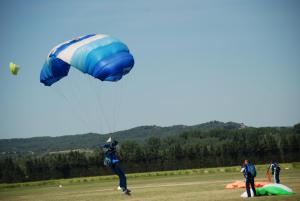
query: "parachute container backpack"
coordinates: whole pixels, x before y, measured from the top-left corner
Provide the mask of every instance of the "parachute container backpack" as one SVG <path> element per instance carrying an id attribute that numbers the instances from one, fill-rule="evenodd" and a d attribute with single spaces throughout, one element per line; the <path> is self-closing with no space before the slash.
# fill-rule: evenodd
<path id="1" fill-rule="evenodd" d="M 256 169 L 254 165 L 253 164 L 249 164 L 248 166 L 248 170 L 250 173 L 252 177 L 256 177 Z"/>
<path id="2" fill-rule="evenodd" d="M 84 73 L 88 74 L 93 77 L 102 81 L 110 81 L 114 82 L 122 79 L 122 77 L 130 72 L 134 65 L 134 59 L 126 45 L 119 40 L 110 36 L 101 34 L 91 34 L 83 36 L 65 42 L 55 47 L 51 50 L 41 71 L 40 76 L 40 82 L 47 86 L 50 86 L 69 74 L 70 67 L 73 67 Z"/>

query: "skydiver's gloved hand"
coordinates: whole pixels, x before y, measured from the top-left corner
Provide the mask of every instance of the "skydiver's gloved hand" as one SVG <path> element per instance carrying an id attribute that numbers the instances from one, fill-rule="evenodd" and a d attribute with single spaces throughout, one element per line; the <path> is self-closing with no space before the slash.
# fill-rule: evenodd
<path id="1" fill-rule="evenodd" d="M 240 172 L 243 173 L 244 173 L 245 169 L 245 166 L 243 165 L 242 164 Z"/>

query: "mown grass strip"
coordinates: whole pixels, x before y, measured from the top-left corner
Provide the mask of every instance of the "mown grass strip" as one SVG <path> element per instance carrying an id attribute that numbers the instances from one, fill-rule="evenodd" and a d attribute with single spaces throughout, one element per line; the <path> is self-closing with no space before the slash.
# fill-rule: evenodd
<path id="1" fill-rule="evenodd" d="M 239 166 L 233 166 L 229 167 L 222 167 L 210 168 L 190 169 L 180 170 L 164 171 L 154 172 L 136 173 L 132 173 L 125 175 L 129 178 L 155 177 L 161 176 L 184 175 L 207 174 L 212 174 L 228 172 L 228 173 L 233 172 L 239 172 L 241 167 Z M 119 178 L 115 175 L 109 175 L 107 176 L 101 176 L 85 177 L 65 179 L 48 180 L 42 181 L 26 182 L 20 183 L 6 184 L 0 184 L 0 189 L 15 188 L 22 187 L 47 186 L 53 186 L 70 184 L 74 184 L 84 182 L 90 182 L 110 180 L 115 180 Z M 300 169 L 300 162 L 296 162 L 292 163 L 286 163 L 280 164 L 282 169 Z M 268 166 L 266 163 L 262 165 L 256 165 L 257 171 L 260 172 L 260 171 L 265 172 Z"/>

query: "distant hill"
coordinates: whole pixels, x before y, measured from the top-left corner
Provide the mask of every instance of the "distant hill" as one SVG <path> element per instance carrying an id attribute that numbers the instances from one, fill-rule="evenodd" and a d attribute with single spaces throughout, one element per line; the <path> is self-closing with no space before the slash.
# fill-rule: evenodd
<path id="1" fill-rule="evenodd" d="M 28 153 L 43 154 L 53 152 L 82 149 L 87 150 L 94 149 L 104 143 L 110 136 L 119 141 L 132 140 L 142 142 L 147 139 L 151 137 L 164 137 L 168 136 L 177 135 L 186 131 L 195 130 L 208 131 L 214 129 L 238 129 L 246 127 L 244 124 L 232 122 L 227 122 L 227 123 L 216 121 L 211 121 L 209 122 L 192 126 L 176 125 L 168 127 L 152 126 L 142 126 L 122 131 L 120 131 L 110 134 L 97 134 L 93 133 L 72 135 L 68 135 L 56 137 L 37 137 L 29 138 L 7 139 L 0 139 L 0 152 L 2 155 L 13 154 L 30 154 Z"/>

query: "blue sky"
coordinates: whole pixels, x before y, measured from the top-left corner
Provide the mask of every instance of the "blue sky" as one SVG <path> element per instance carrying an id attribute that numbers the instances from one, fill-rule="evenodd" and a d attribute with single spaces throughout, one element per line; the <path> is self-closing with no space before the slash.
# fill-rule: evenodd
<path id="1" fill-rule="evenodd" d="M 142 125 L 154 125 L 167 126 L 177 124 L 191 125 L 213 120 L 242 122 L 251 126 L 291 126 L 300 121 L 300 2 L 287 0 L 263 1 L 259 0 L 247 1 L 204 1 L 194 0 L 186 1 L 170 0 L 166 1 L 156 0 L 148 1 L 132 0 L 116 1 L 90 0 L 84 1 L 56 0 L 50 1 L 30 0 L 24 1 L 0 0 L 0 9 L 0 138 L 14 138 L 38 136 L 55 136 L 91 132 L 104 133 L 131 128 Z M 137 62 L 131 73 L 116 83 L 104 83 L 81 73 L 75 69 L 71 69 L 69 76 L 51 87 L 45 87 L 39 81 L 39 73 L 47 55 L 52 47 L 71 38 L 92 33 L 104 33 L 119 38 L 128 45 Z M 8 65 L 11 60 L 22 66 L 17 77 L 10 75 Z"/>

